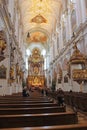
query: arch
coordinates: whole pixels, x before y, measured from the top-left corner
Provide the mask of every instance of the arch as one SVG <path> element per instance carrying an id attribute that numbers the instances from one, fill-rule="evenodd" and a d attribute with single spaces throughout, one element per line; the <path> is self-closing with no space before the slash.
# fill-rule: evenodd
<path id="1" fill-rule="evenodd" d="M 37 32 L 41 32 L 43 35 L 47 37 L 47 41 L 45 42 L 43 43 L 45 44 L 38 42 L 36 43 L 41 44 L 42 44 L 47 51 L 48 51 L 50 38 L 50 35 L 48 31 L 42 28 L 38 28 L 36 27 L 37 28 L 32 28 L 26 32 L 25 37 L 25 42 L 26 40 L 28 32 L 29 34 Z M 29 46 L 33 43 L 32 42 L 27 45 L 28 46 Z M 26 41 L 26 43 L 27 43 L 27 42 Z"/>
<path id="2" fill-rule="evenodd" d="M 47 42 L 49 41 L 50 35 L 48 31 L 43 28 L 41 28 L 35 27 L 37 28 L 32 28 L 27 31 L 25 35 L 25 42 L 26 40 L 27 34 L 29 33 L 30 34 L 34 32 L 41 32 L 45 35 L 46 35 L 48 39 Z"/>
<path id="3" fill-rule="evenodd" d="M 28 29 L 30 30 L 26 33 L 30 32 L 31 34 L 31 32 L 40 31 L 44 33 L 49 37 L 50 36 L 49 32 L 45 29 L 43 28 L 38 27 L 34 28 Z"/>

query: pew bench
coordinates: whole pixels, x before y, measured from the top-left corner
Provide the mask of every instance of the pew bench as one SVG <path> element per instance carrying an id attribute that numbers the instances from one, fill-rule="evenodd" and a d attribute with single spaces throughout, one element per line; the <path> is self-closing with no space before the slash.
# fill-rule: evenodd
<path id="1" fill-rule="evenodd" d="M 73 112 L 64 112 L 62 113 L 54 113 L 38 114 L 28 114 L 12 115 L 0 115 L 0 128 L 14 128 L 25 127 L 29 127 L 44 126 L 48 126 L 59 125 L 63 125 L 74 124 L 78 123 L 78 119 L 76 114 Z"/>
<path id="2" fill-rule="evenodd" d="M 57 104 L 51 103 L 38 103 L 32 104 L 34 103 L 28 104 L 19 104 L 13 103 L 15 104 L 0 104 L 0 108 L 23 108 L 36 107 L 46 107 L 59 106 Z"/>
<path id="3" fill-rule="evenodd" d="M 14 101 L 10 100 L 3 100 L 1 101 L 0 99 L 0 104 L 16 104 L 14 103 L 18 104 L 22 104 L 23 102 L 23 104 L 32 103 L 53 103 L 53 101 L 48 101 L 44 100 L 46 101 L 42 100 L 37 101 L 39 100 L 36 101 L 32 100 L 31 101 L 27 100 L 28 101 L 24 100 L 26 101 L 13 100 Z"/>
<path id="4" fill-rule="evenodd" d="M 39 113 L 37 114 L 44 113 L 55 113 L 62 112 L 66 112 L 66 108 L 67 107 L 63 106 L 54 107 L 56 106 L 52 107 L 43 107 L 29 108 L 0 108 L 0 115 L 10 115 L 14 114 L 12 115 L 17 114 L 32 114 Z"/>
<path id="5" fill-rule="evenodd" d="M 42 100 L 43 101 L 47 101 L 49 99 L 46 97 L 40 97 L 36 98 L 26 97 L 0 97 L 0 101 L 8 100 L 12 101 L 10 100 L 14 101 L 13 100 L 26 101 L 32 101 L 30 100 L 38 101 L 36 100 L 40 101 Z"/>
<path id="6" fill-rule="evenodd" d="M 19 128 L 8 128 L 0 129 L 1 130 L 87 130 L 87 124 L 86 123 L 84 124 L 78 124 L 68 125 L 58 126 L 60 125 L 56 126 L 51 126 L 37 127 L 25 127 L 21 128 L 23 127 Z"/>

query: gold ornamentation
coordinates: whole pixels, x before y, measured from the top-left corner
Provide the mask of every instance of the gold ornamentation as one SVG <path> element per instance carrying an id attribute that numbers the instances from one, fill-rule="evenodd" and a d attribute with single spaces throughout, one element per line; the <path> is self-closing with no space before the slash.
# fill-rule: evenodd
<path id="1" fill-rule="evenodd" d="M 19 65 L 17 62 L 16 67 L 16 75 L 18 76 L 20 74 Z"/>
<path id="2" fill-rule="evenodd" d="M 27 33 L 27 36 L 26 41 L 29 43 L 35 42 L 38 43 L 36 42 L 46 43 L 47 41 L 47 37 L 44 33 L 38 31 L 31 33 L 30 33 L 29 37 Z"/>
<path id="3" fill-rule="evenodd" d="M 10 79 L 13 80 L 14 80 L 14 66 L 11 66 L 10 71 Z"/>
<path id="4" fill-rule="evenodd" d="M 0 68 L 0 79 L 6 79 L 6 74 L 7 68 L 3 65 L 1 65 Z"/>
<path id="5" fill-rule="evenodd" d="M 41 15 L 39 14 L 37 15 L 33 18 L 32 17 L 31 22 L 38 23 L 38 24 L 45 23 L 48 21 Z"/>
<path id="6" fill-rule="evenodd" d="M 72 72 L 72 76 L 74 81 L 87 81 L 87 69 L 82 69 L 84 70 L 80 69 L 74 69 Z"/>
<path id="7" fill-rule="evenodd" d="M 6 42 L 4 34 L 4 33 L 1 29 L 0 34 L 0 53 L 2 56 L 4 49 L 5 51 L 6 46 Z"/>
<path id="8" fill-rule="evenodd" d="M 70 58 L 70 62 L 69 60 L 70 64 L 85 64 L 86 60 L 86 57 L 82 54 L 78 48 L 77 47 L 75 42 L 73 49 L 74 47 L 74 51 L 71 57 Z"/>
<path id="9" fill-rule="evenodd" d="M 36 86 L 34 87 L 38 86 L 39 87 L 44 86 L 44 82 L 45 80 L 44 76 L 28 76 L 28 85 L 31 86 Z"/>
<path id="10" fill-rule="evenodd" d="M 23 71 L 21 69 L 19 73 L 20 79 L 23 79 L 24 75 Z"/>

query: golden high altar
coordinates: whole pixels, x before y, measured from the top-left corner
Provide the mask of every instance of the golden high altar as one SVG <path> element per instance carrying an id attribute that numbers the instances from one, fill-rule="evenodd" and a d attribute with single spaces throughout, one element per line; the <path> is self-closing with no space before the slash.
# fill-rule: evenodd
<path id="1" fill-rule="evenodd" d="M 43 87 L 44 85 L 45 80 L 44 71 L 44 59 L 39 50 L 40 49 L 35 48 L 32 52 L 32 56 L 31 54 L 28 60 L 28 79 L 27 77 L 28 86 L 30 87 L 34 86 L 32 87 Z"/>
<path id="2" fill-rule="evenodd" d="M 32 87 L 40 87 L 44 86 L 44 80 L 45 80 L 44 76 L 28 76 L 28 85 Z"/>

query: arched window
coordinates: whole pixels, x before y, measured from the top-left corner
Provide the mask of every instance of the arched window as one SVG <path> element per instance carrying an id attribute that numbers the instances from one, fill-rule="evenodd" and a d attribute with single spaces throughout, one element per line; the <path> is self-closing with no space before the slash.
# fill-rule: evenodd
<path id="1" fill-rule="evenodd" d="M 71 3 L 75 4 L 76 2 L 76 0 L 71 0 Z"/>
<path id="2" fill-rule="evenodd" d="M 76 28 L 76 12 L 77 11 L 73 10 L 71 16 L 71 24 L 72 32 L 74 32 Z"/>

